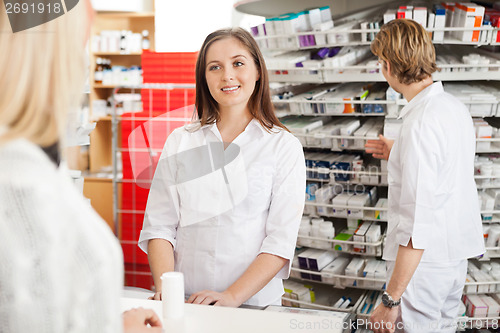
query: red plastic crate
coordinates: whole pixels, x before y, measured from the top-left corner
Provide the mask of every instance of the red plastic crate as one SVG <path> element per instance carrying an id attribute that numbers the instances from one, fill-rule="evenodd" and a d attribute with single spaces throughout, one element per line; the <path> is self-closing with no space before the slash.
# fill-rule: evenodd
<path id="1" fill-rule="evenodd" d="M 153 281 L 152 274 L 151 276 L 149 265 L 143 265 L 125 264 L 125 286 L 131 286 L 138 287 L 147 289 L 152 290 L 154 284 Z"/>

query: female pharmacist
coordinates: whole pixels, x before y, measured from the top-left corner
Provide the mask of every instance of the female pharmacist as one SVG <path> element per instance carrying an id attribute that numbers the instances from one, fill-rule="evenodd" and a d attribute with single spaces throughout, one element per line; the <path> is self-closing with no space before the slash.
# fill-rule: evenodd
<path id="1" fill-rule="evenodd" d="M 174 269 L 184 273 L 188 302 L 198 304 L 211 304 L 237 307 L 243 303 L 260 306 L 279 304 L 283 291 L 282 279 L 288 277 L 304 203 L 305 183 L 305 165 L 301 143 L 276 119 L 270 98 L 267 70 L 259 48 L 249 33 L 240 28 L 217 30 L 207 36 L 201 48 L 196 65 L 196 105 L 198 120 L 176 130 L 168 137 L 154 177 L 147 204 L 143 227 L 138 244 L 147 253 L 156 287 L 155 299 L 161 299 L 161 274 Z"/>
<path id="2" fill-rule="evenodd" d="M 123 284 L 123 268 L 120 246 L 103 220 L 95 213 L 75 190 L 73 185 L 59 166 L 59 147 L 64 136 L 66 112 L 77 105 L 83 92 L 85 43 L 93 13 L 89 1 L 83 0 L 67 13 L 36 27 L 37 18 L 33 12 L 10 9 L 11 13 L 7 17 L 8 3 L 0 7 L 0 65 L 2 72 L 0 84 L 0 332 L 40 332 L 55 333 L 78 332 L 121 332 L 124 325 L 125 331 L 142 332 L 161 332 L 161 327 L 146 328 L 145 323 L 162 326 L 152 310 L 136 309 L 120 315 L 120 297 Z M 31 24 L 35 27 L 18 32 Z M 51 7 L 51 12 L 59 10 Z M 47 2 L 51 6 L 56 2 Z"/>
<path id="3" fill-rule="evenodd" d="M 375 332 L 392 332 L 395 327 L 387 328 L 387 323 L 396 324 L 396 331 L 415 332 L 456 332 L 456 318 L 467 271 L 467 258 L 481 255 L 485 250 L 473 169 L 475 150 L 475 136 L 471 116 L 466 107 L 453 96 L 444 92 L 441 81 L 433 83 L 431 74 L 436 70 L 434 47 L 428 34 L 421 25 L 409 19 L 398 19 L 384 25 L 371 45 L 372 52 L 379 58 L 383 75 L 392 88 L 404 95 L 409 103 L 401 111 L 402 125 L 398 138 L 393 142 L 381 136 L 380 140 L 367 141 L 367 152 L 374 153 L 375 157 L 388 159 L 389 201 L 388 229 L 384 257 L 387 263 L 390 279 L 380 305 L 374 310 L 371 319 Z"/>

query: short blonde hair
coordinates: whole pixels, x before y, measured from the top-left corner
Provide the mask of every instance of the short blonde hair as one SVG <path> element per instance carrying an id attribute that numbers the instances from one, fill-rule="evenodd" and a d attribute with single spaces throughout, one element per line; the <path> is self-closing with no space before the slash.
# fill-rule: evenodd
<path id="1" fill-rule="evenodd" d="M 4 6 L 0 6 L 0 65 L 2 72 L 0 79 L 0 128 L 0 143 L 17 138 L 25 138 L 41 146 L 49 146 L 61 140 L 66 130 L 66 116 L 72 107 L 77 107 L 82 97 L 85 72 L 85 49 L 86 25 L 85 1 L 81 1 L 75 7 L 65 14 L 51 21 L 30 29 L 13 33 Z"/>
<path id="2" fill-rule="evenodd" d="M 413 20 L 405 19 L 397 19 L 384 24 L 372 43 L 371 44 L 371 51 L 382 60 L 389 62 L 391 69 L 391 74 L 398 78 L 399 82 L 403 84 L 409 84 L 420 81 L 432 75 L 437 69 L 435 61 L 435 48 L 429 35 L 421 25 Z"/>

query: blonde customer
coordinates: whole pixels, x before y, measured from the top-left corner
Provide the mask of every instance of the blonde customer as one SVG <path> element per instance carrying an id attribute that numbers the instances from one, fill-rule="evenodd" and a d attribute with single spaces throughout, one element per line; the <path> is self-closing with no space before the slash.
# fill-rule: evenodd
<path id="1" fill-rule="evenodd" d="M 82 332 L 112 332 L 131 331 L 138 332 L 161 331 L 159 319 L 151 310 L 138 309 L 125 313 L 122 320 L 120 308 L 120 296 L 123 283 L 122 255 L 118 242 L 108 227 L 75 190 L 71 182 L 59 169 L 60 149 L 64 139 L 66 114 L 72 108 L 77 106 L 83 93 L 85 47 L 92 12 L 89 1 L 83 0 L 66 14 L 31 29 L 13 33 L 5 7 L 0 5 L 0 67 L 2 71 L 0 78 L 0 332 Z M 33 19 L 32 12 L 10 16 L 13 26 L 20 21 Z M 157 327 L 147 328 L 147 323 Z"/>

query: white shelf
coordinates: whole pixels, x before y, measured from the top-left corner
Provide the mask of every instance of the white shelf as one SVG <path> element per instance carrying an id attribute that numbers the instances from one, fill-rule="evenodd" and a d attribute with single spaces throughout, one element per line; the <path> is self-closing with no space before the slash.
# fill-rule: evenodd
<path id="1" fill-rule="evenodd" d="M 355 112 L 351 113 L 331 114 L 314 113 L 310 114 L 309 113 L 305 114 L 289 112 L 286 112 L 285 114 L 278 116 L 280 117 L 292 115 L 297 116 L 316 116 L 320 117 L 324 116 L 343 117 L 385 117 L 388 115 L 385 113 L 363 113 Z M 322 104 L 320 103 L 316 103 L 314 102 L 310 104 Z M 280 102 L 272 102 L 276 104 Z"/>
<path id="2" fill-rule="evenodd" d="M 309 31 L 287 34 L 259 36 L 254 38 L 258 41 L 275 40 L 287 40 L 288 43 L 295 38 L 295 42 L 297 46 L 269 48 L 262 48 L 267 51 L 282 52 L 300 50 L 306 50 L 335 47 L 350 46 L 367 46 L 371 44 L 371 40 L 362 41 L 362 34 L 377 33 L 381 30 L 379 29 L 359 29 L 361 28 L 339 30 L 335 26 L 333 29 L 324 31 Z M 438 45 L 465 45 L 478 47 L 482 46 L 499 44 L 491 38 L 491 37 L 497 33 L 499 29 L 490 27 L 477 27 L 473 28 L 457 27 L 446 27 L 442 28 L 426 28 L 427 32 L 442 31 L 446 32 L 459 31 L 490 31 L 490 40 L 486 41 L 463 41 L 459 39 L 447 37 L 440 41 L 433 41 L 433 44 Z M 340 34 L 347 35 L 349 41 L 345 42 L 325 43 L 325 44 L 305 46 L 300 46 L 299 36 L 308 36 L 331 35 L 329 34 L 340 35 Z"/>
<path id="3" fill-rule="evenodd" d="M 323 139 L 328 138 L 333 139 L 356 140 L 378 140 L 378 137 L 372 137 L 348 135 L 337 135 L 315 134 L 311 134 L 293 133 L 295 137 L 300 137 L 318 139 Z M 476 142 L 500 142 L 500 138 L 476 138 Z M 500 152 L 500 147 L 488 150 L 480 150 L 475 153 L 479 153 L 488 152 L 488 153 L 495 152 Z M 324 147 L 312 147 L 307 146 L 304 148 L 324 148 L 329 149 Z M 360 148 L 356 148 L 355 151 L 360 149 L 364 150 L 364 147 Z M 329 115 L 324 114 L 325 117 Z"/>
<path id="4" fill-rule="evenodd" d="M 347 72 L 335 74 L 322 73 L 321 69 L 316 70 L 319 74 L 312 75 L 302 74 L 298 75 L 291 73 L 296 69 L 287 69 L 288 74 L 276 74 L 269 70 L 269 77 L 271 82 L 296 83 L 330 83 L 353 82 L 387 82 L 381 73 L 364 73 L 360 72 L 352 73 Z M 437 72 L 432 75 L 434 81 L 468 81 L 491 80 L 500 81 L 500 71 L 494 71 L 482 72 L 477 71 L 473 72 Z M 295 70 L 308 70 L 303 68 L 299 68 Z"/>
<path id="5" fill-rule="evenodd" d="M 333 185 L 337 184 L 344 185 L 354 185 L 375 186 L 379 186 L 386 187 L 389 185 L 380 183 L 378 184 L 373 184 L 361 182 L 356 182 L 356 183 L 349 181 L 338 181 L 333 178 L 335 177 L 331 177 L 327 179 L 307 178 L 307 181 L 312 182 L 327 183 Z M 493 188 L 500 188 L 500 185 L 499 185 L 495 187 L 490 187 Z"/>
<path id="6" fill-rule="evenodd" d="M 354 245 L 369 246 L 373 247 L 380 246 L 382 245 L 384 236 L 383 236 L 376 242 L 369 242 L 349 241 L 345 241 L 332 239 L 328 239 L 319 237 L 305 236 L 298 234 L 298 238 L 327 242 L 335 244 L 347 244 Z M 335 250 L 332 248 L 320 248 L 318 249 L 327 250 Z M 499 248 L 494 248 L 500 250 L 500 246 Z M 360 254 L 357 251 L 356 254 Z M 309 247 L 313 247 L 315 246 L 311 246 Z"/>
<path id="7" fill-rule="evenodd" d="M 487 154 L 498 153 L 500 152 L 500 148 L 497 148 L 495 149 L 482 150 L 478 150 L 477 149 L 476 154 Z M 490 177 L 488 178 L 492 178 L 494 177 Z"/>
<path id="8" fill-rule="evenodd" d="M 387 222 L 387 219 L 377 219 L 373 216 L 372 216 L 371 212 L 366 213 L 366 211 L 363 218 L 354 218 L 358 220 L 377 222 Z M 315 214 L 315 216 L 331 218 L 346 219 L 349 217 L 339 217 L 328 214 Z M 306 202 L 306 205 L 314 206 L 316 204 L 307 204 Z M 319 206 L 324 206 L 323 204 L 319 204 Z"/>
<path id="9" fill-rule="evenodd" d="M 313 203 L 305 202 L 305 205 L 310 206 L 334 208 L 343 209 L 357 210 L 370 211 L 384 211 L 382 212 L 388 211 L 388 207 L 379 207 L 359 206 L 342 206 L 329 204 L 319 203 Z M 500 213 L 500 211 L 493 211 L 496 213 Z"/>
<path id="10" fill-rule="evenodd" d="M 294 103 L 299 104 L 324 104 L 328 103 L 347 104 L 372 104 L 379 105 L 377 104 L 388 105 L 394 105 L 398 104 L 397 101 L 379 100 L 354 100 L 336 99 L 332 98 L 328 99 L 325 99 L 318 100 L 291 100 L 287 99 L 283 100 L 278 99 L 271 102 L 275 103 L 279 103 L 288 104 Z M 336 116 L 337 114 L 319 114 L 322 115 L 334 115 Z M 380 113 L 376 115 L 384 115 L 384 113 Z M 351 115 L 355 113 L 350 113 L 345 115 Z"/>
<path id="11" fill-rule="evenodd" d="M 296 48 L 291 47 L 289 48 L 267 48 L 264 50 L 275 52 L 282 52 L 302 50 L 316 50 L 322 48 L 340 47 L 349 46 L 367 46 L 371 44 L 371 41 L 352 41 L 348 42 L 319 45 L 309 46 L 304 46 Z M 461 41 L 457 39 L 446 38 L 441 42 L 434 41 L 433 44 L 436 45 L 468 45 L 477 47 L 489 45 L 496 45 L 500 44 L 500 43 L 467 42 Z M 267 40 L 273 38 L 287 38 L 286 35 L 281 35 L 282 36 L 255 37 L 256 40 Z M 323 33 L 318 31 L 319 32 L 314 32 L 304 33 L 304 35 L 313 35 Z M 365 33 L 367 32 L 365 29 Z"/>
<path id="12" fill-rule="evenodd" d="M 315 308 L 325 310 L 342 312 L 346 312 L 351 313 L 356 307 L 356 305 L 346 309 L 329 306 L 317 303 L 312 303 L 293 299 L 282 296 L 282 300 L 288 301 L 292 303 L 303 305 L 305 305 L 305 308 Z"/>
<path id="13" fill-rule="evenodd" d="M 297 272 L 301 273 L 305 273 L 315 275 L 319 275 L 323 277 L 333 278 L 337 278 L 343 280 L 347 279 L 348 280 L 364 281 L 369 282 L 384 283 L 385 285 L 386 279 L 377 279 L 358 276 L 351 276 L 335 274 L 321 272 L 308 270 L 292 267 L 291 266 L 291 270 Z M 365 288 L 363 289 L 376 290 L 382 290 L 379 288 Z M 342 285 L 345 287 L 353 287 L 350 285 Z M 316 281 L 314 280 L 305 279 L 303 280 L 312 281 Z M 317 281 L 320 282 L 322 281 Z"/>

